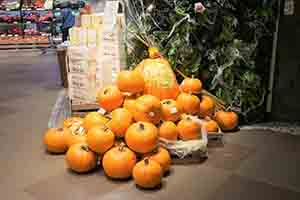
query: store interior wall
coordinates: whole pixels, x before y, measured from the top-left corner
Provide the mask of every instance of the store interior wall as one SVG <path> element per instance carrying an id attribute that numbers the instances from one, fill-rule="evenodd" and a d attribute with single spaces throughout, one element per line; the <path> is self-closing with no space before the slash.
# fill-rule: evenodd
<path id="1" fill-rule="evenodd" d="M 280 19 L 279 30 L 277 52 L 277 60 L 275 72 L 272 109 L 271 116 L 272 120 L 283 121 L 300 121 L 300 54 L 300 0 L 295 0 L 295 11 L 293 15 L 286 15 L 285 16 L 283 12 Z"/>

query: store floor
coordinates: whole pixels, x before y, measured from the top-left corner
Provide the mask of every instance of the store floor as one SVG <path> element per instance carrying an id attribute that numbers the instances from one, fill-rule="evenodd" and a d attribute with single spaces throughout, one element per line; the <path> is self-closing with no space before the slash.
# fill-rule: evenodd
<path id="1" fill-rule="evenodd" d="M 47 127 L 48 120 L 53 106 L 60 90 L 59 83 L 58 69 L 55 55 L 51 53 L 44 55 L 29 52 L 23 53 L 1 53 L 0 58 L 0 126 L 0 170 L 0 186 L 1 199 L 12 200 L 84 200 L 148 199 L 209 200 L 229 199 L 234 200 L 264 200 L 268 199 L 277 200 L 300 200 L 300 137 L 276 133 L 257 131 L 245 131 L 226 135 L 224 139 L 224 145 L 216 141 L 209 151 L 209 157 L 203 164 L 178 165 L 173 167 L 169 176 L 165 177 L 161 189 L 146 191 L 136 188 L 133 181 L 120 182 L 107 179 L 100 168 L 90 174 L 78 175 L 66 169 L 63 156 L 50 155 L 45 152 L 42 142 L 42 136 Z"/>

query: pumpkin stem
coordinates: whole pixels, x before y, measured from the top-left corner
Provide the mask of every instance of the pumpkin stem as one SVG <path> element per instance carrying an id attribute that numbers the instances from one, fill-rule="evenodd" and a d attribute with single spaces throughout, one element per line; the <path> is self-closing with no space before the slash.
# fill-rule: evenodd
<path id="1" fill-rule="evenodd" d="M 162 104 L 167 104 L 167 105 L 171 104 L 171 101 L 169 100 L 166 101 Z"/>
<path id="2" fill-rule="evenodd" d="M 87 145 L 83 145 L 82 144 L 81 149 L 87 152 L 89 152 L 89 147 Z"/>
<path id="3" fill-rule="evenodd" d="M 143 130 L 145 129 L 145 125 L 142 123 L 140 123 L 139 126 L 140 129 Z"/>
<path id="4" fill-rule="evenodd" d="M 62 128 L 58 128 L 57 131 L 59 132 L 63 132 L 64 129 Z"/>
<path id="5" fill-rule="evenodd" d="M 147 156 L 144 160 L 145 165 L 148 165 L 149 163 L 149 158 Z"/>
<path id="6" fill-rule="evenodd" d="M 105 89 L 103 93 L 106 95 L 109 91 L 108 89 Z"/>
<path id="7" fill-rule="evenodd" d="M 119 151 L 123 152 L 125 147 L 125 145 L 122 141 L 119 145 Z"/>

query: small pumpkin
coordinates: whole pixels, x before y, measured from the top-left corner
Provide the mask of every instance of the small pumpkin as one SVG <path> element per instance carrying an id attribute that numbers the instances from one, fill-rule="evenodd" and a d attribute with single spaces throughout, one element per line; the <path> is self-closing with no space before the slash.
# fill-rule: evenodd
<path id="1" fill-rule="evenodd" d="M 80 126 L 82 125 L 84 120 L 82 118 L 78 117 L 71 117 L 66 119 L 65 119 L 63 123 L 63 127 L 65 128 L 69 128 L 75 125 L 76 126 Z"/>
<path id="2" fill-rule="evenodd" d="M 117 108 L 119 109 L 115 109 L 111 114 L 112 118 L 107 124 L 108 127 L 119 137 L 124 137 L 126 131 L 131 124 L 133 120 L 131 119 L 133 118 L 131 112 L 124 108 Z"/>
<path id="3" fill-rule="evenodd" d="M 102 154 L 104 153 L 114 145 L 115 140 L 115 136 L 113 132 L 107 127 L 102 125 L 98 125 L 93 127 L 88 131 L 87 136 L 87 144 L 88 144 L 90 149 L 97 153 Z"/>
<path id="4" fill-rule="evenodd" d="M 105 174 L 111 178 L 118 179 L 126 179 L 132 176 L 132 171 L 136 163 L 137 159 L 135 153 L 128 148 L 123 145 L 125 144 L 122 144 L 118 146 L 111 149 L 105 153 L 102 161 L 103 167 Z"/>
<path id="5" fill-rule="evenodd" d="M 74 144 L 81 143 L 85 143 L 87 138 L 86 135 L 86 130 L 82 127 L 78 127 L 77 129 L 72 131 L 68 132 L 68 134 L 66 134 L 66 143 L 68 147 L 70 147 Z"/>
<path id="6" fill-rule="evenodd" d="M 141 153 L 147 153 L 152 151 L 157 147 L 158 141 L 158 130 L 153 124 L 146 122 L 139 122 L 132 124 L 127 130 L 125 135 L 125 139 L 126 143 L 129 147 L 131 149 L 136 152 Z"/>
<path id="7" fill-rule="evenodd" d="M 47 130 L 44 136 L 44 144 L 45 144 L 48 151 L 52 153 L 64 153 L 67 151 L 68 147 L 66 143 L 66 135 L 71 131 L 65 128 L 51 128 Z"/>
<path id="8" fill-rule="evenodd" d="M 135 98 L 131 96 L 130 97 L 126 97 L 123 104 L 123 108 L 128 109 L 126 110 L 130 111 L 133 115 L 135 111 Z"/>
<path id="9" fill-rule="evenodd" d="M 150 158 L 146 158 L 141 161 L 137 163 L 133 169 L 133 176 L 135 184 L 143 188 L 149 189 L 154 188 L 160 185 L 161 183 L 163 172 L 162 168 L 160 165 L 160 164 L 153 160 L 148 159 Z"/>
<path id="10" fill-rule="evenodd" d="M 205 117 L 207 116 L 212 117 L 214 113 L 215 108 L 215 104 L 213 99 L 211 97 L 204 95 L 201 98 L 201 100 L 199 108 L 199 116 L 204 118 Z"/>
<path id="11" fill-rule="evenodd" d="M 120 91 L 129 93 L 133 94 L 141 92 L 143 92 L 145 87 L 145 83 L 144 79 L 142 75 L 139 71 L 135 70 L 130 71 L 128 70 L 124 70 L 120 72 L 119 73 L 117 79 L 117 85 Z"/>
<path id="12" fill-rule="evenodd" d="M 76 172 L 81 173 L 87 172 L 95 168 L 97 163 L 97 158 L 95 154 L 90 150 L 87 144 L 83 143 L 79 143 L 79 144 L 72 145 L 67 152 L 65 158 L 66 163 L 69 168 Z"/>
<path id="13" fill-rule="evenodd" d="M 180 113 L 177 107 L 177 105 L 176 101 L 171 99 L 169 99 L 161 101 L 161 115 L 163 120 L 167 121 L 171 121 L 175 122 L 179 120 L 180 116 Z"/>
<path id="14" fill-rule="evenodd" d="M 208 134 L 211 133 L 218 133 L 219 131 L 219 127 L 216 121 L 213 120 L 209 118 L 206 118 L 206 120 L 203 124 L 203 125 L 206 129 Z"/>
<path id="15" fill-rule="evenodd" d="M 191 140 L 198 139 L 201 132 L 201 126 L 197 123 L 194 121 L 193 121 L 192 117 L 188 116 L 185 116 L 177 125 L 177 129 L 179 133 L 179 138 L 185 141 L 187 140 Z"/>
<path id="16" fill-rule="evenodd" d="M 150 123 L 158 124 L 160 121 L 160 111 L 161 113 L 160 105 L 160 101 L 157 97 L 150 95 L 144 95 L 140 97 L 135 101 L 135 108 L 134 117 L 135 121 L 152 122 Z"/>
<path id="17" fill-rule="evenodd" d="M 196 96 L 191 94 L 185 93 L 181 93 L 177 98 L 176 100 L 178 109 L 180 113 L 195 114 L 197 114 L 199 110 L 200 103 L 200 99 Z"/>
<path id="18" fill-rule="evenodd" d="M 177 127 L 174 123 L 175 122 L 168 121 L 164 121 L 166 122 L 163 122 L 159 128 L 159 137 L 169 140 L 173 140 L 173 141 L 177 140 L 178 136 L 178 132 Z"/>
<path id="19" fill-rule="evenodd" d="M 215 115 L 215 119 L 218 124 L 223 131 L 231 131 L 237 128 L 238 124 L 238 115 L 234 112 L 218 111 Z"/>
<path id="20" fill-rule="evenodd" d="M 97 99 L 99 104 L 101 108 L 105 109 L 106 111 L 110 112 L 115 109 L 119 107 L 123 104 L 124 97 L 120 90 L 119 90 L 117 86 L 112 85 L 104 87 L 99 93 L 98 92 Z"/>
<path id="21" fill-rule="evenodd" d="M 180 86 L 181 91 L 186 93 L 195 94 L 199 94 L 201 92 L 202 88 L 202 83 L 199 79 L 193 78 L 185 78 L 182 82 Z"/>
<path id="22" fill-rule="evenodd" d="M 91 112 L 89 113 L 85 116 L 85 117 L 83 121 L 83 126 L 87 132 L 90 128 L 91 128 L 96 125 L 103 125 L 105 124 L 110 120 L 99 113 L 97 112 Z"/>
<path id="23" fill-rule="evenodd" d="M 147 157 L 151 160 L 153 160 L 160 164 L 162 168 L 164 173 L 169 171 L 171 164 L 171 157 L 169 153 L 165 148 L 161 147 L 158 148 L 152 152 L 145 155 L 143 156 L 145 157 Z"/>

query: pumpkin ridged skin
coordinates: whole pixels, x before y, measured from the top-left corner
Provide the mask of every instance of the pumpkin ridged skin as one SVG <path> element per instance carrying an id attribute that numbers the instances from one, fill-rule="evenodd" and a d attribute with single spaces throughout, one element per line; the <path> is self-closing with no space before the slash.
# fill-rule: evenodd
<path id="1" fill-rule="evenodd" d="M 96 167 L 97 163 L 97 158 L 95 154 L 90 150 L 87 144 L 83 143 L 79 143 L 79 144 L 72 145 L 67 152 L 65 158 L 66 163 L 69 168 L 76 172 L 80 173 L 84 173 L 90 171 Z"/>
<path id="2" fill-rule="evenodd" d="M 179 93 L 179 86 L 176 79 L 175 75 L 169 63 L 166 59 L 165 59 L 161 57 L 158 58 L 150 59 L 145 59 L 140 63 L 138 65 L 135 70 L 139 70 L 143 75 L 145 82 L 145 88 L 144 93 L 147 94 L 155 96 L 161 100 L 166 99 L 176 99 Z"/>
<path id="3" fill-rule="evenodd" d="M 180 116 L 180 113 L 177 107 L 177 105 L 176 101 L 171 99 L 169 99 L 161 101 L 161 115 L 163 120 L 167 121 L 171 121 L 175 122 L 179 120 Z"/>
<path id="4" fill-rule="evenodd" d="M 127 109 L 123 108 L 117 108 L 119 109 L 115 109 L 111 114 L 112 118 L 107 124 L 108 127 L 115 133 L 117 137 L 124 137 L 127 129 L 131 125 L 133 120 L 132 119 L 133 117 L 131 113 Z"/>
<path id="5" fill-rule="evenodd" d="M 141 92 L 143 92 L 145 87 L 145 83 L 144 79 L 142 75 L 139 71 L 135 70 L 131 71 L 125 70 L 119 73 L 117 79 L 117 85 L 120 91 L 129 93 L 133 94 Z"/>
<path id="6" fill-rule="evenodd" d="M 51 128 L 47 130 L 44 136 L 44 144 L 46 145 L 47 151 L 51 152 L 52 153 L 64 153 L 67 151 L 68 147 L 66 143 L 66 134 L 69 134 L 70 131 L 68 129 L 64 128 L 65 129 L 59 128 Z"/>
<path id="7" fill-rule="evenodd" d="M 135 184 L 143 188 L 149 189 L 154 188 L 160 185 L 161 183 L 163 172 L 162 168 L 159 163 L 156 162 L 156 161 L 145 158 L 145 159 L 141 161 L 136 164 L 133 170 L 133 176 Z"/>
<path id="8" fill-rule="evenodd" d="M 132 116 L 134 114 L 135 110 L 135 98 L 133 97 L 126 97 L 123 104 L 123 108 L 124 108 L 131 112 Z"/>
<path id="9" fill-rule="evenodd" d="M 106 111 L 110 112 L 115 109 L 119 107 L 123 104 L 124 98 L 123 94 L 121 92 L 118 88 L 117 86 L 112 85 L 104 87 L 97 95 L 97 100 L 101 108 L 105 109 Z"/>
<path id="10" fill-rule="evenodd" d="M 108 127 L 100 125 L 98 125 L 93 127 L 88 131 L 87 136 L 87 144 L 88 144 L 90 149 L 97 153 L 102 154 L 104 153 L 114 145 L 115 140 L 115 136 L 114 134 Z"/>
<path id="11" fill-rule="evenodd" d="M 171 157 L 169 153 L 165 148 L 161 147 L 158 148 L 152 152 L 144 155 L 144 157 L 148 157 L 151 160 L 155 161 L 160 164 L 162 168 L 164 173 L 168 172 L 170 168 L 171 164 Z"/>
<path id="12" fill-rule="evenodd" d="M 134 117 L 135 121 L 152 122 L 150 123 L 158 124 L 160 121 L 160 116 L 161 112 L 160 103 L 159 99 L 154 96 L 150 95 L 144 95 L 136 99 L 135 104 L 135 108 Z"/>
<path id="13" fill-rule="evenodd" d="M 91 112 L 89 113 L 85 116 L 83 123 L 83 126 L 87 132 L 90 128 L 91 128 L 96 125 L 104 125 L 110 120 L 108 119 L 99 113 L 97 112 Z"/>
<path id="14" fill-rule="evenodd" d="M 153 124 L 146 122 L 139 122 L 132 124 L 127 130 L 125 136 L 125 141 L 129 148 L 136 152 L 141 153 L 147 153 L 152 151 L 157 147 L 158 143 L 158 130 Z"/>
<path id="15" fill-rule="evenodd" d="M 191 117 L 188 116 L 183 119 L 177 124 L 177 129 L 179 133 L 179 138 L 184 141 L 189 140 L 199 139 L 199 136 L 201 132 L 201 126 L 195 122 L 193 121 Z"/>
<path id="16" fill-rule="evenodd" d="M 180 113 L 195 114 L 197 114 L 199 110 L 200 103 L 200 99 L 196 96 L 191 94 L 185 93 L 181 93 L 177 98 L 176 100 L 178 109 Z"/>
<path id="17" fill-rule="evenodd" d="M 74 131 L 67 132 L 69 133 L 67 134 L 66 135 L 66 143 L 68 147 L 70 147 L 75 144 L 82 143 L 86 143 L 86 141 L 87 139 L 85 130 L 82 131 L 82 132 L 78 130 Z"/>
<path id="18" fill-rule="evenodd" d="M 118 179 L 126 179 L 132 176 L 132 171 L 137 161 L 137 159 L 135 153 L 128 148 L 121 145 L 122 146 L 118 146 L 111 149 L 105 153 L 102 161 L 103 167 L 105 174 L 111 178 Z"/>
<path id="19" fill-rule="evenodd" d="M 65 119 L 63 123 L 63 127 L 65 128 L 69 128 L 73 126 L 73 125 L 80 126 L 83 124 L 84 120 L 82 118 L 78 117 L 71 117 L 66 119 Z"/>
<path id="20" fill-rule="evenodd" d="M 215 115 L 215 119 L 218 124 L 223 131 L 231 131 L 237 128 L 238 124 L 238 115 L 234 112 L 217 111 Z"/>
<path id="21" fill-rule="evenodd" d="M 203 125 L 206 129 L 207 131 L 207 133 L 216 133 L 220 130 L 219 129 L 217 122 L 213 120 L 207 120 L 209 121 L 205 121 Z"/>
<path id="22" fill-rule="evenodd" d="M 199 116 L 204 118 L 205 117 L 207 116 L 212 117 L 214 113 L 215 108 L 215 104 L 212 98 L 208 96 L 205 96 L 205 95 L 201 97 L 201 100 L 199 108 Z"/>
<path id="23" fill-rule="evenodd" d="M 176 141 L 178 137 L 178 132 L 177 127 L 173 122 L 169 121 L 164 121 L 166 122 L 163 122 L 159 128 L 159 137 L 169 140 Z"/>
<path id="24" fill-rule="evenodd" d="M 202 83 L 199 79 L 191 78 L 185 78 L 181 84 L 180 87 L 181 91 L 187 93 L 195 94 L 199 94 L 201 92 L 202 88 Z"/>

